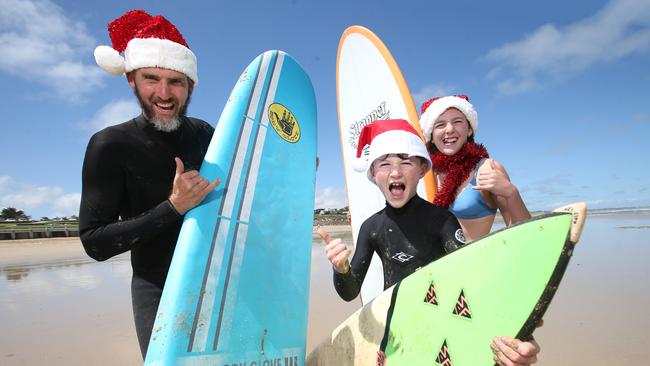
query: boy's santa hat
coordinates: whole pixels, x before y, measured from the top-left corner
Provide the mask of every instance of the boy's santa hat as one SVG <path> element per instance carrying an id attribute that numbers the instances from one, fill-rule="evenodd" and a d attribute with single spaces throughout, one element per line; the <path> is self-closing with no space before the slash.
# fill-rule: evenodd
<path id="1" fill-rule="evenodd" d="M 377 120 L 370 124 L 364 126 L 359 137 L 356 159 L 352 163 L 353 169 L 358 172 L 366 172 L 368 179 L 374 182 L 369 168 L 376 159 L 387 154 L 406 154 L 410 156 L 418 156 L 426 160 L 429 170 L 432 164 L 425 145 L 420 136 L 408 121 L 401 119 L 393 120 Z"/>
<path id="2" fill-rule="evenodd" d="M 449 96 L 432 98 L 422 104 L 421 111 L 420 126 L 426 142 L 430 140 L 435 122 L 439 117 L 443 113 L 450 108 L 456 108 L 464 114 L 468 121 L 475 135 L 478 127 L 478 117 L 477 112 L 466 95 L 457 95 L 455 96 Z"/>
<path id="3" fill-rule="evenodd" d="M 97 64 L 108 73 L 118 76 L 140 68 L 157 67 L 177 71 L 187 75 L 195 84 L 198 82 L 196 57 L 176 27 L 161 15 L 152 16 L 141 10 L 133 10 L 126 13 L 109 24 L 108 29 L 113 47 L 105 46 L 100 46 L 95 49 L 94 54 Z M 123 51 L 124 57 L 120 56 Z"/>

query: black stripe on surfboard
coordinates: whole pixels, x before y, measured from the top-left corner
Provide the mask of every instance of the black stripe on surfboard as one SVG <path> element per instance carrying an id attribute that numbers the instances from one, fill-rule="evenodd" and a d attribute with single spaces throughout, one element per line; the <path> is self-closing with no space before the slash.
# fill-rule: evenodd
<path id="1" fill-rule="evenodd" d="M 255 155 L 255 149 L 258 148 L 257 144 L 261 122 L 264 114 L 269 92 L 271 89 L 271 82 L 276 71 L 275 67 L 279 56 L 277 52 L 274 52 L 272 63 L 268 68 L 271 72 L 269 78 L 269 84 L 266 90 L 263 98 L 260 98 L 261 104 L 261 113 L 258 120 L 255 124 L 256 126 L 254 143 L 248 161 L 248 167 L 245 175 L 243 189 L 237 215 L 237 221 L 234 230 L 234 236 L 232 241 L 228 265 L 220 307 L 213 346 L 213 350 L 217 350 L 221 332 L 221 327 L 223 319 L 224 308 L 228 291 L 232 266 L 234 250 L 238 240 L 239 226 L 241 224 L 240 217 L 245 200 L 246 190 L 251 169 L 253 156 Z"/>
<path id="2" fill-rule="evenodd" d="M 234 160 L 240 144 L 247 117 L 246 113 L 250 107 L 255 89 L 258 82 L 258 77 L 264 60 L 262 58 L 257 66 L 255 74 L 255 81 L 251 88 L 246 109 L 242 121 L 236 145 L 233 151 L 233 155 L 230 160 L 231 164 L 226 181 L 224 185 L 224 192 L 222 201 L 218 212 L 217 221 L 215 222 L 213 236 L 210 249 L 207 260 L 196 310 L 188 346 L 188 352 L 192 352 L 200 315 L 204 296 L 206 291 L 207 281 L 209 277 L 209 271 L 212 263 L 212 259 L 218 234 L 219 234 L 218 229 L 221 223 L 223 210 L 226 202 L 226 198 L 227 188 L 231 180 L 234 167 Z"/>
<path id="3" fill-rule="evenodd" d="M 401 281 L 394 286 L 393 291 L 391 295 L 391 300 L 390 305 L 387 311 L 385 323 L 385 331 L 380 344 L 380 351 L 385 352 L 388 340 L 390 328 L 390 322 L 392 318 L 393 313 L 399 288 Z"/>
<path id="4" fill-rule="evenodd" d="M 546 286 L 533 310 L 515 338 L 525 341 L 529 341 L 533 339 L 532 333 L 537 327 L 544 315 L 559 286 L 574 250 L 575 244 L 570 240 L 571 230 L 568 230 L 567 237 L 555 267 Z M 541 219 L 546 217 L 550 217 L 568 213 L 549 213 L 551 214 L 541 215 L 534 219 Z"/>

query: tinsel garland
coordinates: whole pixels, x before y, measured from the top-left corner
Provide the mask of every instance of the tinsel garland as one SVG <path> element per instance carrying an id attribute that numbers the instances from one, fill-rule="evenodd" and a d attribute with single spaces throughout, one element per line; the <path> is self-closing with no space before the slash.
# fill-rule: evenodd
<path id="1" fill-rule="evenodd" d="M 434 200 L 434 204 L 441 207 L 449 208 L 456 198 L 460 185 L 463 184 L 474 170 L 481 159 L 490 157 L 487 150 L 483 145 L 468 141 L 463 146 L 456 154 L 450 156 L 439 152 L 430 155 L 433 165 L 433 170 L 439 174 L 445 174 L 444 180 Z"/>

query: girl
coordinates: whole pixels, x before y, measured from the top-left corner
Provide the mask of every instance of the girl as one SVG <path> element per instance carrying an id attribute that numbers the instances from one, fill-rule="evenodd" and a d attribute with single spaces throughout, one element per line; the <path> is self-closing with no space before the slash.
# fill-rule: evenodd
<path id="1" fill-rule="evenodd" d="M 485 147 L 473 141 L 478 125 L 478 114 L 466 95 L 433 98 L 423 104 L 420 123 L 433 164 L 433 170 L 438 182 L 438 193 L 433 203 L 439 206 L 447 208 L 457 217 L 468 241 L 476 240 L 489 233 L 495 218 L 497 208 L 508 226 L 531 217 L 516 187 L 510 180 L 502 164 L 490 158 Z"/>

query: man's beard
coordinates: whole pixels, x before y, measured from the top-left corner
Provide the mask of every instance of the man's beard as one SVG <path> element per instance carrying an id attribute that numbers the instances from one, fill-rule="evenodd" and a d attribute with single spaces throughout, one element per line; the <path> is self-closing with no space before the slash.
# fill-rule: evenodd
<path id="1" fill-rule="evenodd" d="M 171 132 L 177 130 L 181 125 L 181 117 L 185 117 L 189 105 L 191 100 L 191 91 L 189 91 L 186 101 L 184 105 L 180 107 L 178 113 L 172 117 L 170 121 L 164 121 L 156 117 L 156 116 L 152 109 L 144 101 L 139 94 L 136 86 L 134 93 L 137 98 L 144 115 L 151 124 L 158 130 L 164 132 Z"/>

